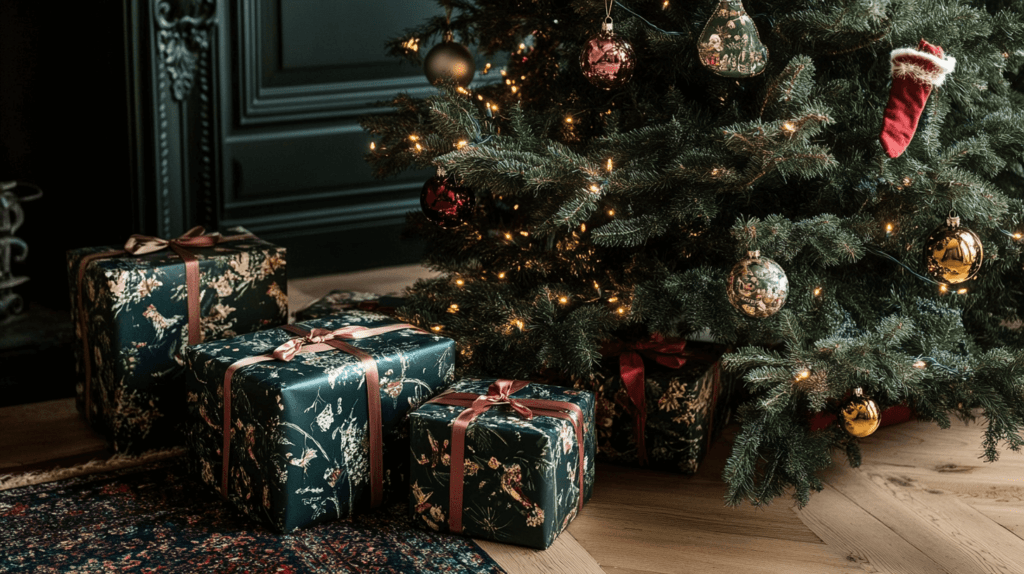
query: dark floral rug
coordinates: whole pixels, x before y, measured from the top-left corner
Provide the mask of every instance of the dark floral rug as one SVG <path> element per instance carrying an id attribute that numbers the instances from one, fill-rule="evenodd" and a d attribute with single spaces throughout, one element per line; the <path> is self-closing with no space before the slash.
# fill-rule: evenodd
<path id="1" fill-rule="evenodd" d="M 186 474 L 181 457 L 169 460 L 103 474 L 95 474 L 0 492 L 0 572 L 65 573 L 69 572 L 138 573 L 332 573 L 503 573 L 502 569 L 470 539 L 427 532 L 412 525 L 404 500 L 376 512 L 280 536 L 238 515 Z"/>

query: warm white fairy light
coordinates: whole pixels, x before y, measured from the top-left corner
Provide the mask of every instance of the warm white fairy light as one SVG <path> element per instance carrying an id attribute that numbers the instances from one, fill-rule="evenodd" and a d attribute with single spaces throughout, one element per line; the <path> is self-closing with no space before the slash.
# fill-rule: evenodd
<path id="1" fill-rule="evenodd" d="M 624 315 L 626 312 L 626 308 L 622 306 L 621 306 L 617 308 L 616 312 L 620 315 Z"/>
<path id="2" fill-rule="evenodd" d="M 821 287 L 816 287 L 813 292 L 814 296 L 820 296 L 822 289 Z"/>
<path id="3" fill-rule="evenodd" d="M 455 303 L 452 303 L 449 307 L 448 312 L 451 313 L 455 313 L 459 311 L 459 305 Z"/>
<path id="4" fill-rule="evenodd" d="M 959 288 L 961 289 L 957 290 L 957 293 L 963 295 L 961 294 L 965 294 L 969 291 L 965 288 Z"/>
<path id="5" fill-rule="evenodd" d="M 612 158 L 608 158 L 606 166 L 607 171 L 609 171 L 609 172 L 613 170 L 613 162 Z"/>
<path id="6" fill-rule="evenodd" d="M 581 225 L 581 232 L 586 232 L 586 224 L 584 223 L 582 224 Z"/>
<path id="7" fill-rule="evenodd" d="M 513 238 L 511 234 L 511 233 L 506 232 L 505 234 L 504 232 L 505 239 L 511 241 Z"/>
<path id="8" fill-rule="evenodd" d="M 506 272 L 503 271 L 503 272 L 498 273 L 497 277 L 500 279 L 504 279 L 506 276 Z"/>
<path id="9" fill-rule="evenodd" d="M 456 285 L 462 287 L 460 286 L 464 286 L 465 282 L 463 279 L 459 278 L 455 280 Z"/>
<path id="10" fill-rule="evenodd" d="M 375 142 L 370 142 L 369 146 L 371 151 L 375 150 L 376 149 L 376 145 Z"/>
<path id="11" fill-rule="evenodd" d="M 940 284 L 939 289 L 941 293 L 946 293 L 948 289 L 946 285 L 944 284 Z"/>
<path id="12" fill-rule="evenodd" d="M 796 127 L 792 122 L 785 122 L 782 127 L 785 131 L 791 132 L 795 131 Z"/>
<path id="13" fill-rule="evenodd" d="M 421 144 L 417 143 L 416 142 L 415 147 L 416 151 L 421 151 L 422 149 L 422 148 Z"/>
<path id="14" fill-rule="evenodd" d="M 924 360 L 918 360 L 912 365 L 916 368 L 920 369 L 924 369 L 927 365 Z"/>
<path id="15" fill-rule="evenodd" d="M 456 88 L 458 92 L 464 95 L 471 95 L 470 91 L 465 88 L 461 86 L 459 86 Z"/>
<path id="16" fill-rule="evenodd" d="M 607 209 L 607 213 L 610 217 L 614 217 L 615 213 L 614 209 L 609 209 L 608 211 Z"/>
<path id="17" fill-rule="evenodd" d="M 568 300 L 569 299 L 565 296 L 561 296 L 558 300 L 560 304 L 567 304 Z"/>
<path id="18" fill-rule="evenodd" d="M 804 369 L 799 372 L 796 375 L 797 380 L 804 380 L 810 377 L 810 373 L 809 369 Z"/>
<path id="19" fill-rule="evenodd" d="M 572 116 L 566 116 L 564 121 L 566 122 L 564 123 L 572 124 L 573 122 L 574 121 Z"/>
<path id="20" fill-rule="evenodd" d="M 600 187 L 596 184 L 591 184 L 589 190 L 593 193 L 599 193 L 600 191 Z"/>
<path id="21" fill-rule="evenodd" d="M 1013 238 L 1016 240 L 1020 240 L 1023 236 L 1024 237 L 1020 232 L 1017 232 L 1013 234 Z"/>
<path id="22" fill-rule="evenodd" d="M 455 145 L 456 149 L 461 149 L 467 145 L 468 145 L 468 141 L 466 140 L 459 140 Z"/>
<path id="23" fill-rule="evenodd" d="M 441 325 L 435 325 L 430 328 L 435 332 L 440 332 L 443 328 L 443 326 Z"/>

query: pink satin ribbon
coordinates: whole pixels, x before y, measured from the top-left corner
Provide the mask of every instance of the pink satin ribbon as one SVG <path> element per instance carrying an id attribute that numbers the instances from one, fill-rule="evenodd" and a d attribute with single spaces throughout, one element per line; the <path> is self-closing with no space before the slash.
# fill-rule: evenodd
<path id="1" fill-rule="evenodd" d="M 379 377 L 376 361 L 368 353 L 343 341 L 366 338 L 404 329 L 411 329 L 420 334 L 430 334 L 414 325 L 403 323 L 374 328 L 359 326 L 349 326 L 332 331 L 318 328 L 308 331 L 294 325 L 286 325 L 281 328 L 298 335 L 266 354 L 240 359 L 228 367 L 223 378 L 223 409 L 222 478 L 221 491 L 224 498 L 228 498 L 231 426 L 231 382 L 235 371 L 248 365 L 272 360 L 289 361 L 299 354 L 315 353 L 335 349 L 345 352 L 358 358 L 364 368 L 367 390 L 370 465 L 371 507 L 379 506 L 383 499 L 383 467 L 382 420 Z"/>
<path id="2" fill-rule="evenodd" d="M 529 420 L 535 415 L 561 418 L 570 422 L 574 426 L 579 454 L 579 492 L 578 509 L 583 508 L 584 474 L 585 470 L 583 432 L 583 413 L 578 405 L 568 402 L 539 399 L 518 399 L 510 396 L 528 385 L 530 381 L 512 380 L 498 380 L 490 385 L 486 395 L 447 392 L 427 402 L 432 403 L 466 407 L 453 422 L 450 460 L 449 513 L 449 527 L 451 532 L 462 533 L 462 522 L 466 431 L 475 418 L 497 405 L 508 405 L 523 418 Z"/>
<path id="3" fill-rule="evenodd" d="M 156 252 L 169 247 L 181 258 L 185 267 L 188 328 L 188 345 L 194 345 L 202 341 L 200 318 L 200 276 L 198 259 L 187 249 L 192 248 L 211 247 L 219 243 L 254 238 L 253 234 L 243 234 L 231 236 L 223 236 L 218 233 L 206 234 L 203 226 L 196 226 L 178 238 L 170 240 L 149 236 L 134 234 L 127 240 L 123 249 L 96 253 L 85 256 L 79 263 L 77 278 L 77 299 L 79 328 L 83 347 L 84 369 L 85 378 L 84 383 L 85 405 L 86 418 L 91 421 L 91 358 L 88 340 L 88 317 L 84 306 L 83 287 L 85 273 L 89 264 L 94 261 L 127 254 L 135 256 Z"/>

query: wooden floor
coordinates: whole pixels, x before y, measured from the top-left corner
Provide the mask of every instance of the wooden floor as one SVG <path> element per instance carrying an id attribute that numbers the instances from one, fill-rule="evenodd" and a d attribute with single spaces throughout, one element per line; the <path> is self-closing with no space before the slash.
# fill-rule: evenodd
<path id="1" fill-rule="evenodd" d="M 604 572 L 611 574 L 732 573 L 813 574 L 850 573 L 931 574 L 1024 573 L 1024 454 L 1007 453 L 994 465 L 979 461 L 982 427 L 959 425 L 944 431 L 932 424 L 913 422 L 883 429 L 863 441 L 864 465 L 852 470 L 841 461 L 825 474 L 826 490 L 813 496 L 807 508 L 797 509 L 789 499 L 781 499 L 766 509 L 724 507 L 725 487 L 720 478 L 736 427 L 727 428 L 696 475 L 691 477 L 599 464 L 594 497 L 551 549 L 543 552 L 482 541 L 481 545 L 511 574 L 581 573 Z M 0 474 L 65 467 L 108 456 L 101 440 L 84 425 L 70 399 L 0 409 Z M 293 310 L 335 287 L 391 292 L 426 272 L 418 266 L 293 282 L 289 284 Z"/>

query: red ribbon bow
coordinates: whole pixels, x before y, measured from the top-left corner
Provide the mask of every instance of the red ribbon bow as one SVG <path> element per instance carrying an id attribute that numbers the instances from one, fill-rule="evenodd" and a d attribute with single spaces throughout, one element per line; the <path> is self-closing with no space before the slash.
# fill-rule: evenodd
<path id="1" fill-rule="evenodd" d="M 648 462 L 645 441 L 645 431 L 647 412 L 645 393 L 645 379 L 644 356 L 674 370 L 682 367 L 693 354 L 685 352 L 686 340 L 666 340 L 661 334 L 654 334 L 649 340 L 632 343 L 618 342 L 607 342 L 602 349 L 602 354 L 606 356 L 619 355 L 620 375 L 628 395 L 635 408 L 635 440 L 637 447 L 637 454 L 640 465 Z"/>
<path id="2" fill-rule="evenodd" d="M 126 254 L 136 256 L 156 252 L 169 247 L 181 258 L 185 266 L 188 329 L 188 345 L 195 345 L 202 341 L 202 331 L 200 321 L 200 278 L 198 258 L 187 249 L 192 248 L 210 247 L 222 242 L 254 238 L 250 233 L 231 236 L 223 236 L 218 232 L 207 234 L 202 226 L 196 226 L 178 238 L 170 240 L 149 236 L 134 234 L 130 236 L 122 250 L 115 250 L 90 254 L 81 259 L 78 269 L 77 301 L 79 329 L 83 347 L 85 411 L 87 420 L 91 420 L 91 360 L 88 339 L 88 318 L 84 305 L 83 288 L 84 276 L 89 263 L 97 260 Z"/>
<path id="3" fill-rule="evenodd" d="M 412 324 L 402 323 L 373 328 L 362 326 L 349 326 L 332 331 L 319 328 L 307 331 L 295 325 L 285 325 L 280 327 L 299 336 L 262 355 L 240 359 L 227 368 L 223 382 L 223 429 L 221 490 L 224 497 L 228 497 L 231 425 L 231 381 L 236 370 L 255 363 L 275 360 L 290 361 L 298 354 L 314 353 L 332 349 L 337 349 L 357 357 L 364 368 L 367 390 L 371 500 L 371 507 L 379 506 L 383 499 L 383 469 L 382 422 L 379 377 L 376 361 L 366 352 L 343 341 L 342 339 L 360 339 L 409 328 L 420 334 L 430 334 Z"/>
<path id="4" fill-rule="evenodd" d="M 486 395 L 466 393 L 447 392 L 429 401 L 433 403 L 466 407 L 453 422 L 450 460 L 449 511 L 449 527 L 452 532 L 462 532 L 463 497 L 466 431 L 474 419 L 494 406 L 507 404 L 518 414 L 529 421 L 535 415 L 561 418 L 570 422 L 575 430 L 579 452 L 579 467 L 578 471 L 579 491 L 578 509 L 582 509 L 583 501 L 585 464 L 583 446 L 583 413 L 579 406 L 569 402 L 540 399 L 521 399 L 510 396 L 529 385 L 529 381 L 500 379 L 491 384 Z"/>

